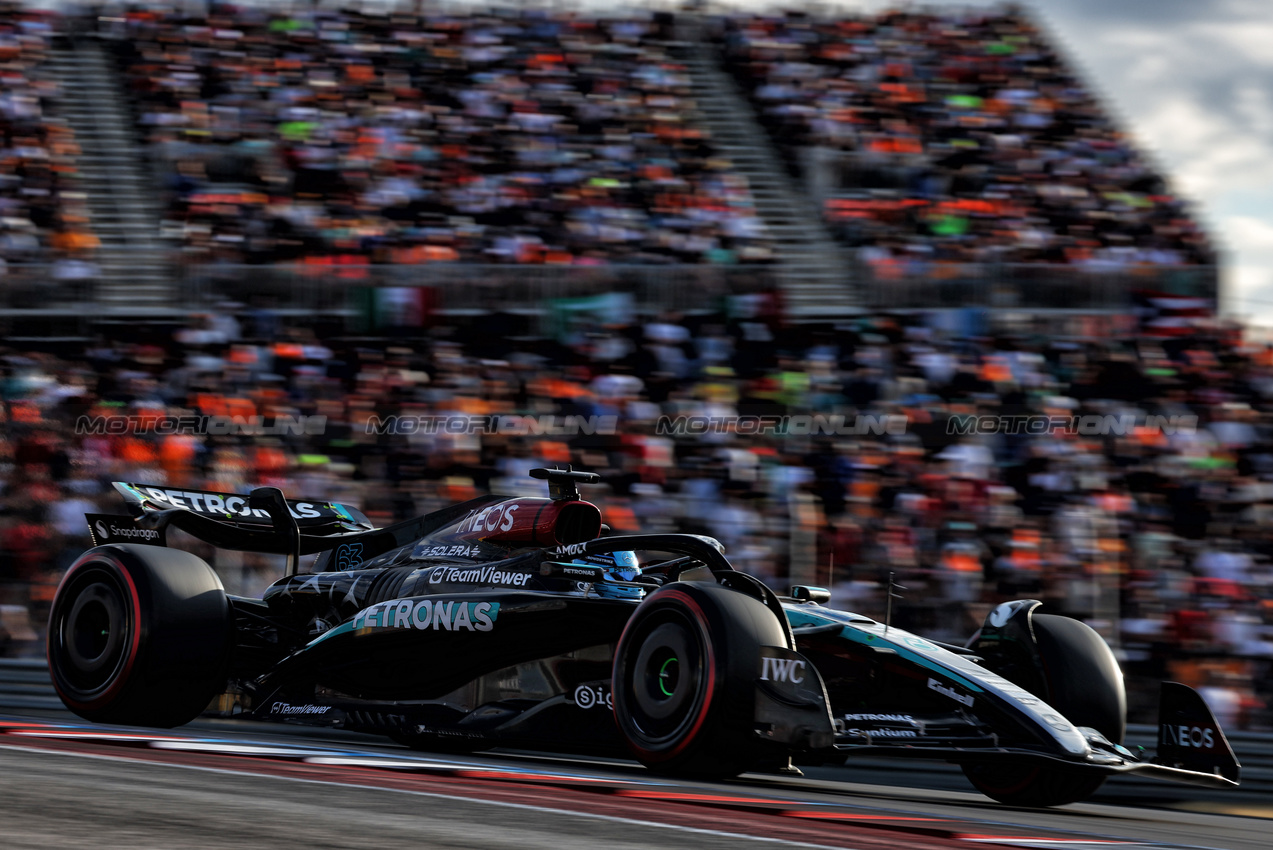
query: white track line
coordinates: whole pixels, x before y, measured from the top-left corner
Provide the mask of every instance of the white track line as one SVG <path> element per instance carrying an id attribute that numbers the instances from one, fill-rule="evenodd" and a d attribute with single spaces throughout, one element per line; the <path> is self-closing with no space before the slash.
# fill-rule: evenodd
<path id="1" fill-rule="evenodd" d="M 152 765 L 236 776 L 247 776 L 345 788 L 352 787 L 420 796 L 453 802 L 460 799 L 477 804 L 560 815 L 733 839 L 744 839 L 750 841 L 819 850 L 852 850 L 844 845 L 818 845 L 805 842 L 699 828 L 593 813 L 542 807 L 505 801 L 498 801 L 360 783 L 312 779 L 250 771 L 240 771 L 196 765 L 179 764 L 143 759 L 0 744 L 0 749 L 45 755 L 55 755 L 133 764 Z"/>

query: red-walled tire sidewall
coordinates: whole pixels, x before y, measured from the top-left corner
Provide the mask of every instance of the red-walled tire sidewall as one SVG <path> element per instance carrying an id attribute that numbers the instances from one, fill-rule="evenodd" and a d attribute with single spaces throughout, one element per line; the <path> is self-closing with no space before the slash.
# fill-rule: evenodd
<path id="1" fill-rule="evenodd" d="M 634 756 L 649 768 L 669 774 L 715 778 L 738 775 L 766 754 L 766 747 L 754 731 L 755 682 L 758 671 L 761 646 L 785 646 L 785 634 L 776 617 L 758 600 L 715 584 L 680 582 L 662 587 L 643 602 L 628 623 L 616 649 L 612 682 L 616 723 Z M 673 696 L 666 702 L 682 701 L 668 720 L 656 718 L 643 707 L 652 701 L 640 691 L 652 678 L 650 663 L 660 664 L 661 643 L 686 649 L 695 662 L 682 673 L 687 689 L 683 697 Z"/>
<path id="2" fill-rule="evenodd" d="M 225 686 L 232 633 L 231 609 L 218 576 L 204 561 L 185 551 L 130 544 L 113 544 L 90 549 L 71 566 L 60 583 L 50 611 L 47 653 L 53 686 L 66 706 L 80 717 L 97 722 L 168 728 L 193 720 Z"/>

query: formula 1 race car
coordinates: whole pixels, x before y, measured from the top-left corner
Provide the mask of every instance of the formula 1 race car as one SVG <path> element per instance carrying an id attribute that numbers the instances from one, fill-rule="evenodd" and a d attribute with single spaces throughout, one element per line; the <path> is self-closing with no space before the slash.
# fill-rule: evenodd
<path id="1" fill-rule="evenodd" d="M 996 800 L 1018 805 L 1057 805 L 1086 799 L 1113 773 L 1135 772 L 1202 785 L 1235 786 L 1240 768 L 1223 732 L 1199 695 L 1182 684 L 1163 683 L 1158 751 L 1149 759 L 1123 747 L 1126 703 L 1121 669 L 1101 636 L 1080 621 L 1039 613 L 1037 600 L 1020 600 L 997 606 L 967 648 L 941 644 L 859 615 L 826 608 L 827 591 L 799 586 L 782 598 L 757 579 L 733 569 L 715 539 L 685 534 L 605 535 L 599 508 L 580 498 L 577 485 L 598 480 L 591 473 L 538 469 L 530 474 L 548 482 L 550 497 L 483 497 L 382 529 L 348 505 L 287 500 L 273 487 L 242 496 L 118 483 L 131 516 L 88 515 L 95 545 L 66 572 L 52 605 L 47 654 L 56 689 L 68 708 L 91 721 L 165 727 L 186 723 L 203 713 L 378 732 L 415 748 L 459 753 L 504 746 L 572 753 L 629 754 L 661 773 L 725 778 L 763 764 L 831 762 L 862 754 L 945 760 L 959 764 L 974 786 Z M 165 544 L 174 527 L 221 548 L 287 555 L 286 575 L 257 599 L 226 595 L 217 574 L 200 558 Z M 317 555 L 310 572 L 298 572 L 305 555 Z"/>

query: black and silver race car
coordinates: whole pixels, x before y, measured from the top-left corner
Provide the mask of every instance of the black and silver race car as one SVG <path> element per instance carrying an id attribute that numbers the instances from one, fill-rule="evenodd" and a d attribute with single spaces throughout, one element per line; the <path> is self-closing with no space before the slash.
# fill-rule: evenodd
<path id="1" fill-rule="evenodd" d="M 732 568 L 715 539 L 685 534 L 605 535 L 600 510 L 580 497 L 577 484 L 598 480 L 591 473 L 538 469 L 530 474 L 548 482 L 550 497 L 484 497 L 382 529 L 348 505 L 286 500 L 278 489 L 262 488 L 244 496 L 118 483 L 131 516 L 88 515 L 95 543 L 62 578 L 51 612 L 47 655 L 56 689 L 69 709 L 91 721 L 161 727 L 182 725 L 203 713 L 379 732 L 412 747 L 455 752 L 505 746 L 575 753 L 631 754 L 648 767 L 671 774 L 726 778 L 762 764 L 833 762 L 857 755 L 939 759 L 959 764 L 974 786 L 996 800 L 1019 805 L 1057 805 L 1086 799 L 1112 774 L 1132 772 L 1215 787 L 1236 785 L 1240 768 L 1223 732 L 1199 695 L 1181 684 L 1163 683 L 1158 751 L 1148 758 L 1124 748 L 1125 694 L 1120 668 L 1101 636 L 1079 621 L 1040 613 L 1037 600 L 1018 600 L 995 607 L 968 647 L 941 644 L 859 615 L 826 608 L 827 591 L 799 586 L 782 598 L 760 581 Z M 287 571 L 259 599 L 227 595 L 214 569 L 191 553 L 166 546 L 170 529 L 179 529 L 220 548 L 287 555 Z M 297 569 L 305 555 L 317 555 L 310 573 Z"/>

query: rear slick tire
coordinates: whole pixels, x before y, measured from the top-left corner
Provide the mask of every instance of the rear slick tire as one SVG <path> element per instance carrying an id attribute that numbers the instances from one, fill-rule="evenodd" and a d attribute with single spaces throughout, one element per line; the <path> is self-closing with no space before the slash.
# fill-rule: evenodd
<path id="1" fill-rule="evenodd" d="M 1080 621 L 1055 615 L 1033 614 L 1031 622 L 1042 666 L 1042 684 L 1032 690 L 1074 724 L 1094 728 L 1116 745 L 1123 742 L 1126 726 L 1126 694 L 1121 669 L 1108 646 L 1098 633 Z M 1051 807 L 1087 800 L 1102 786 L 1108 776 L 1080 768 L 1071 768 L 1061 765 L 970 763 L 961 766 L 969 781 L 982 793 L 1004 804 L 1025 807 Z"/>
<path id="2" fill-rule="evenodd" d="M 71 711 L 92 722 L 167 728 L 182 725 L 196 718 L 225 687 L 233 626 L 230 606 L 218 576 L 204 561 L 185 551 L 143 545 L 114 544 L 90 549 L 71 566 L 58 587 L 50 613 L 47 650 L 50 675 L 58 695 Z"/>
<path id="3" fill-rule="evenodd" d="M 703 778 L 728 778 L 745 771 L 768 753 L 763 741 L 758 739 L 754 728 L 755 692 L 761 646 L 786 647 L 785 631 L 772 612 L 756 599 L 719 585 L 693 582 L 677 582 L 659 589 L 642 603 L 627 625 L 616 650 L 612 682 L 615 719 L 635 758 L 650 769 L 665 774 Z"/>

